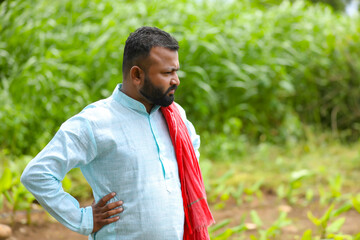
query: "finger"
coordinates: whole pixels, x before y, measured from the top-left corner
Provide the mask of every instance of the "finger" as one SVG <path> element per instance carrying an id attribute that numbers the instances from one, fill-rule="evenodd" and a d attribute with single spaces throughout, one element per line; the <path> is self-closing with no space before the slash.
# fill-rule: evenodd
<path id="1" fill-rule="evenodd" d="M 107 218 L 102 220 L 101 223 L 102 226 L 115 222 L 119 220 L 120 218 L 119 216 L 115 216 L 117 217 Z"/>
<path id="2" fill-rule="evenodd" d="M 118 207 L 122 206 L 123 202 L 124 201 L 119 201 L 111 203 L 110 203 L 103 207 L 103 212 L 105 212 L 115 208 Z"/>
<path id="3" fill-rule="evenodd" d="M 105 206 L 108 201 L 113 198 L 116 194 L 117 193 L 113 192 L 109 194 L 100 199 L 99 201 L 96 205 L 100 207 L 101 207 Z"/>
<path id="4" fill-rule="evenodd" d="M 102 214 L 103 219 L 104 218 L 108 218 L 120 213 L 123 212 L 124 209 L 121 207 L 120 208 L 114 209 L 106 212 Z"/>

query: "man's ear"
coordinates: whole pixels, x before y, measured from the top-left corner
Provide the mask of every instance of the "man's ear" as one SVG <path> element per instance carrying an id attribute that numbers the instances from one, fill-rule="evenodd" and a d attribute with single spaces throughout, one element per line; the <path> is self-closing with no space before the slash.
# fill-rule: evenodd
<path id="1" fill-rule="evenodd" d="M 133 66 L 130 70 L 130 78 L 133 83 L 134 84 L 140 86 L 142 83 L 145 77 L 145 74 L 143 70 L 138 66 Z"/>

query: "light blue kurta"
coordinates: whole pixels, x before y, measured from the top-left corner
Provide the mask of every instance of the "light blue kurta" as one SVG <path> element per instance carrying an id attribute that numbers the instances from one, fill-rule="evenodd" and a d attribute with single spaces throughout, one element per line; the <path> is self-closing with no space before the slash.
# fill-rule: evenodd
<path id="1" fill-rule="evenodd" d="M 28 165 L 22 175 L 21 181 L 47 211 L 65 226 L 72 230 L 85 235 L 89 235 L 89 239 L 113 240 L 132 239 L 174 240 L 183 238 L 184 217 L 182 197 L 175 154 L 165 120 L 158 106 L 154 107 L 149 115 L 143 104 L 129 97 L 120 91 L 120 83 L 109 98 L 94 103 L 86 107 L 83 111 L 66 121 L 50 142 Z M 78 201 L 62 189 L 61 182 L 67 172 L 75 167 L 79 167 L 91 187 L 96 202 L 101 198 L 111 192 L 116 192 L 116 197 L 111 202 L 123 200 L 124 211 L 119 214 L 120 220 L 104 227 L 95 234 L 91 234 L 93 227 L 92 207 L 80 208 Z M 192 124 L 186 118 L 184 110 L 178 106 L 184 120 L 188 128 L 197 157 L 200 140 Z"/>

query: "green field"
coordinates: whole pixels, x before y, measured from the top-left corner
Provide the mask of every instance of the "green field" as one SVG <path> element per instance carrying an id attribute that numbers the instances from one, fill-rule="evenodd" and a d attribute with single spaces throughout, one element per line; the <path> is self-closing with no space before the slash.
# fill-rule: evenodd
<path id="1" fill-rule="evenodd" d="M 153 1 L 69 0 L 50 2 L 43 0 L 32 1 L 4 0 L 0 5 L 0 222 L 18 225 L 17 212 L 27 216 L 24 221 L 34 230 L 40 227 L 35 216 L 34 198 L 20 183 L 19 178 L 24 167 L 50 140 L 62 123 L 90 103 L 109 96 L 116 84 L 122 81 L 121 65 L 124 43 L 130 32 L 143 25 L 157 26 L 173 34 L 179 41 L 180 79 L 181 83 L 175 100 L 183 106 L 201 137 L 201 166 L 209 201 L 217 223 L 210 228 L 212 239 L 315 239 L 360 239 L 360 186 L 358 182 L 360 171 L 360 15 L 351 17 L 326 5 L 300 1 L 243 0 L 231 1 L 201 1 L 179 0 Z M 73 169 L 63 181 L 63 187 L 83 203 L 92 202 L 91 190 L 83 178 L 79 169 Z M 16 236 L 22 240 L 21 231 L 14 227 Z"/>

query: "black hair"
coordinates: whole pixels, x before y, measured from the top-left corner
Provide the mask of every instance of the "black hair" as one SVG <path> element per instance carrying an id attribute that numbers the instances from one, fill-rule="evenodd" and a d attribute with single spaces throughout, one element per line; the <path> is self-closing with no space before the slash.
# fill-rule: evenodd
<path id="1" fill-rule="evenodd" d="M 130 34 L 126 41 L 124 50 L 122 70 L 125 77 L 132 66 L 141 65 L 140 62 L 149 56 L 150 52 L 153 47 L 163 47 L 171 50 L 178 51 L 179 47 L 177 40 L 168 33 L 158 28 L 154 27 L 143 26 L 137 29 L 137 30 Z M 139 67 L 144 67 L 143 65 Z"/>

